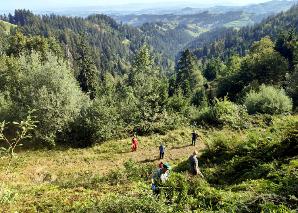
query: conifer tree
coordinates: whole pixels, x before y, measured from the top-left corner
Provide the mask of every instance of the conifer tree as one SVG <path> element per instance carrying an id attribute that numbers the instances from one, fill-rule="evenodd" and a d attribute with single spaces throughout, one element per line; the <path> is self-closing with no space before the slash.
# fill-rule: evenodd
<path id="1" fill-rule="evenodd" d="M 78 80 L 80 84 L 80 86 L 83 92 L 88 93 L 91 99 L 94 99 L 96 95 L 96 91 L 98 86 L 99 76 L 99 74 L 91 54 L 91 51 L 88 44 L 87 43 L 84 35 L 81 35 L 79 39 L 77 50 L 78 57 L 77 60 L 77 64 L 79 71 Z"/>
<path id="2" fill-rule="evenodd" d="M 187 49 L 182 54 L 179 60 L 177 65 L 176 90 L 181 89 L 182 92 L 184 96 L 190 97 L 194 90 L 195 91 L 199 86 L 200 88 L 203 84 L 203 77 L 201 72 L 198 67 L 197 62 L 195 58 L 191 52 Z"/>

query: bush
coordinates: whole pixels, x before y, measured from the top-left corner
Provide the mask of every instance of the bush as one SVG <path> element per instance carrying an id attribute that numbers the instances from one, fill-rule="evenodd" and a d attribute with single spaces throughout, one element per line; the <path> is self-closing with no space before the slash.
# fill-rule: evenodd
<path id="1" fill-rule="evenodd" d="M 262 85 L 259 90 L 260 91 L 253 91 L 253 90 L 248 93 L 245 99 L 245 103 L 244 103 L 247 108 L 249 113 L 252 114 L 258 113 L 273 114 L 280 114 L 284 113 L 289 112 L 291 111 L 293 106 L 292 101 L 285 93 L 286 92 L 282 89 L 277 89 L 271 86 L 268 86 Z"/>
<path id="2" fill-rule="evenodd" d="M 149 213 L 156 212 L 163 213 L 172 212 L 168 210 L 170 209 L 163 202 L 159 201 L 156 197 L 148 195 L 144 195 L 140 197 L 118 196 L 120 195 L 116 196 L 110 196 L 104 199 L 97 207 L 93 209 L 95 213 L 96 212 L 105 213 L 105 212 L 114 213 Z"/>
<path id="3" fill-rule="evenodd" d="M 236 104 L 224 98 L 225 99 L 221 100 L 216 99 L 216 102 L 213 108 L 214 117 L 217 123 L 221 125 L 228 125 L 232 127 L 238 127 L 243 125 L 243 121 L 244 121 L 247 115 L 246 109 L 242 106 Z"/>
<path id="4" fill-rule="evenodd" d="M 245 123 L 247 119 L 247 113 L 245 107 L 236 104 L 224 98 L 223 100 L 216 99 L 215 102 L 214 106 L 208 107 L 203 108 L 199 113 L 199 114 L 196 120 L 197 122 L 220 126 L 224 126 L 226 125 L 235 128 L 241 128 L 245 127 Z"/>
<path id="5" fill-rule="evenodd" d="M 82 148 L 90 146 L 98 142 L 102 142 L 112 138 L 117 138 L 121 137 L 124 132 L 123 123 L 117 110 L 114 103 L 109 103 L 109 100 L 103 97 L 104 98 L 93 100 L 90 104 L 83 107 L 79 115 L 69 126 L 64 132 L 62 140 L 65 143 L 70 143 L 70 145 L 74 147 L 78 147 Z"/>

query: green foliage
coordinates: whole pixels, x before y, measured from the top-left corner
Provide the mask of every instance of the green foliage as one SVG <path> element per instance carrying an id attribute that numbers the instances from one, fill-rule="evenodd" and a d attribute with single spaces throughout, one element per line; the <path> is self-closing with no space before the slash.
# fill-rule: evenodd
<path id="1" fill-rule="evenodd" d="M 4 187 L 1 187 L 0 192 L 0 204 L 3 205 L 12 203 L 17 195 L 18 194 L 14 191 L 8 189 Z"/>
<path id="2" fill-rule="evenodd" d="M 226 65 L 227 66 L 224 72 L 223 74 L 222 72 L 222 77 L 230 76 L 239 72 L 241 68 L 241 64 L 243 59 L 239 56 L 238 55 L 234 55 L 230 57 Z"/>
<path id="3" fill-rule="evenodd" d="M 190 187 L 191 186 L 187 183 L 187 179 L 184 175 L 177 173 L 172 173 L 169 178 L 163 186 L 166 188 L 162 189 L 163 190 L 164 190 L 166 198 L 167 199 L 172 202 L 174 202 L 177 206 L 177 210 L 183 210 L 183 206 L 189 201 L 188 191 Z"/>
<path id="4" fill-rule="evenodd" d="M 262 85 L 259 90 L 258 92 L 254 91 L 250 91 L 246 96 L 245 101 L 245 103 L 244 103 L 247 108 L 249 113 L 252 114 L 258 113 L 277 114 L 281 114 L 287 112 L 291 112 L 293 106 L 292 104 L 292 100 L 286 95 L 284 90 L 282 89 L 277 89 L 271 86 L 268 86 Z"/>
<path id="5" fill-rule="evenodd" d="M 209 190 L 213 202 L 212 209 L 234 209 L 234 211 L 241 211 L 241 209 L 247 209 L 255 211 L 259 211 L 282 210 L 290 212 L 295 209 L 298 183 L 297 174 L 297 119 L 291 120 L 290 117 L 275 120 L 272 126 L 261 129 L 251 129 L 246 132 L 234 133 L 224 131 L 209 135 L 208 148 L 199 159 L 202 164 L 204 174 L 210 184 L 215 184 L 225 191 L 218 190 L 213 188 Z M 201 186 L 199 190 L 201 191 L 206 188 Z M 201 196 L 207 198 L 206 192 Z M 243 194 L 236 199 L 237 194 Z M 193 191 L 194 195 L 199 192 Z M 228 195 L 228 191 L 233 192 Z"/>
<path id="6" fill-rule="evenodd" d="M 4 142 L 5 143 L 7 148 L 3 147 L 0 147 L 0 151 L 5 151 L 5 153 L 11 155 L 9 156 L 13 157 L 15 153 L 14 152 L 16 148 L 21 146 L 24 145 L 20 143 L 24 142 L 27 139 L 31 139 L 32 137 L 32 130 L 33 130 L 37 127 L 36 125 L 37 121 L 34 121 L 34 118 L 32 118 L 30 112 L 29 114 L 25 120 L 20 122 L 12 122 L 13 127 L 8 123 L 7 124 L 4 120 L 1 124 L 0 129 L 0 142 Z M 11 133 L 8 137 L 5 133 L 9 125 L 11 129 L 15 129 L 15 133 Z"/>
<path id="7" fill-rule="evenodd" d="M 298 38 L 296 34 L 294 29 L 291 29 L 291 30 L 284 32 L 279 36 L 276 42 L 276 49 L 281 55 L 287 59 L 289 63 L 289 67 L 291 71 L 293 70 L 295 65 L 297 62 L 295 58 L 296 56 Z"/>
<path id="8" fill-rule="evenodd" d="M 289 94 L 293 101 L 294 106 L 297 107 L 298 105 L 298 67 L 296 64 L 296 68 L 292 75 L 288 76 L 288 85 L 286 89 L 286 92 Z"/>
<path id="9" fill-rule="evenodd" d="M 241 61 L 240 70 L 231 75 L 229 75 L 221 79 L 220 80 L 218 85 L 217 94 L 219 97 L 228 96 L 233 100 L 240 99 L 242 95 L 248 88 L 252 88 L 257 87 L 262 84 L 267 84 L 281 86 L 283 85 L 286 79 L 287 74 L 289 65 L 287 60 L 278 52 L 275 49 L 274 43 L 267 37 L 263 37 L 259 42 L 254 42 L 250 50 L 249 54 L 244 57 Z"/>
<path id="10" fill-rule="evenodd" d="M 179 91 L 176 93 L 171 97 L 170 96 L 168 100 L 167 107 L 168 109 L 174 112 L 180 112 L 178 113 L 186 114 L 189 108 L 189 104 L 187 99 L 184 98 L 181 91 Z"/>
<path id="11" fill-rule="evenodd" d="M 25 53 L 29 54 L 33 51 L 34 51 L 38 52 L 41 56 L 42 61 L 47 59 L 47 55 L 49 52 L 61 58 L 63 54 L 62 53 L 62 49 L 61 47 L 54 38 L 45 38 L 41 36 L 32 36 L 28 37 L 22 34 L 22 33 L 18 31 L 14 34 L 16 35 L 11 35 L 9 38 L 9 47 L 6 51 L 8 56 L 19 56 Z"/>
<path id="12" fill-rule="evenodd" d="M 95 94 L 97 89 L 98 89 L 99 77 L 99 73 L 94 62 L 94 60 L 91 55 L 92 54 L 90 49 L 86 41 L 86 40 L 85 36 L 81 36 L 78 43 L 77 48 L 77 55 L 76 62 L 79 75 L 78 76 L 78 80 L 80 84 L 82 91 L 89 94 L 90 98 L 93 99 L 95 98 Z"/>
<path id="13" fill-rule="evenodd" d="M 10 118 L 6 117 L 10 114 L 11 106 L 12 108 L 12 103 L 10 99 L 9 95 L 8 95 L 4 93 L 0 93 L 0 117 L 2 120 L 6 120 Z"/>
<path id="14" fill-rule="evenodd" d="M 34 114 L 39 122 L 36 130 L 35 139 L 37 139 L 53 145 L 55 143 L 55 139 L 57 132 L 62 130 L 65 126 L 77 116 L 83 104 L 87 102 L 88 100 L 81 92 L 69 68 L 64 62 L 49 54 L 47 56 L 47 60 L 41 63 L 40 54 L 34 53 L 28 56 L 22 55 L 16 62 L 15 58 L 2 58 L 1 61 L 5 63 L 0 69 L 2 80 L 1 90 L 7 92 L 12 103 L 11 112 L 10 116 L 11 120 L 17 120 L 22 119 L 27 112 L 32 109 L 35 110 Z"/>
<path id="15" fill-rule="evenodd" d="M 246 108 L 240 105 L 238 105 L 224 98 L 223 100 L 217 99 L 215 99 L 215 102 L 213 106 L 202 108 L 199 113 L 196 119 L 199 123 L 205 123 L 213 125 L 224 126 L 229 126 L 233 128 L 241 128 L 245 127 L 247 116 Z"/>
<path id="16" fill-rule="evenodd" d="M 120 91 L 120 97 L 124 96 L 121 106 L 120 113 L 124 118 L 125 122 L 132 126 L 134 128 L 138 128 L 140 134 L 149 133 L 154 129 L 154 123 L 159 123 L 167 117 L 166 109 L 168 86 L 167 81 L 161 73 L 159 69 L 155 66 L 148 46 L 144 45 L 135 56 L 134 63 L 130 71 L 127 81 L 127 87 L 122 89 Z"/>
<path id="17" fill-rule="evenodd" d="M 249 55 L 245 57 L 241 65 L 241 80 L 248 82 L 255 80 L 259 81 L 259 83 L 263 83 L 278 84 L 284 80 L 288 69 L 288 63 L 278 52 L 274 50 L 274 44 L 268 37 L 264 37 L 260 41 L 253 44 L 251 49 Z"/>
<path id="18" fill-rule="evenodd" d="M 209 104 L 208 103 L 206 92 L 204 89 L 200 89 L 196 91 L 195 92 L 192 98 L 192 104 L 196 106 L 197 107 L 205 107 Z"/>
<path id="19" fill-rule="evenodd" d="M 204 77 L 209 81 L 210 81 L 214 80 L 220 76 L 224 76 L 225 75 L 226 67 L 220 59 L 216 58 L 217 59 L 212 59 L 209 61 L 208 62 L 205 69 L 204 70 Z"/>
<path id="20" fill-rule="evenodd" d="M 104 178 L 103 176 L 103 181 L 105 181 L 109 184 L 112 185 L 127 184 L 131 184 L 132 182 L 141 181 L 146 181 L 151 180 L 152 176 L 152 173 L 156 170 L 155 166 L 149 163 L 145 163 L 141 164 L 131 159 L 127 160 L 129 161 L 124 162 L 124 168 L 113 170 L 108 173 Z"/>
<path id="21" fill-rule="evenodd" d="M 90 146 L 98 142 L 102 142 L 112 138 L 120 138 L 124 134 L 123 125 L 120 115 L 116 106 L 116 103 L 112 102 L 106 98 L 99 99 L 94 99 L 88 106 L 86 102 L 85 105 L 81 110 L 80 114 L 70 124 L 64 131 L 62 140 L 63 140 L 63 143 L 69 144 L 74 147 L 80 147 L 82 148 Z"/>
<path id="22" fill-rule="evenodd" d="M 218 124 L 223 125 L 228 125 L 233 127 L 237 127 L 242 126 L 247 115 L 246 110 L 243 106 L 237 105 L 235 103 L 228 101 L 226 98 L 221 101 L 220 100 L 216 100 L 213 110 L 214 116 Z"/>
<path id="23" fill-rule="evenodd" d="M 105 199 L 96 207 L 93 210 L 97 212 L 102 212 L 102 213 L 106 212 L 115 213 L 149 213 L 156 212 L 165 213 L 170 212 L 170 209 L 163 203 L 159 201 L 156 197 L 148 195 L 143 195 L 143 196 L 139 198 L 127 196 L 110 196 Z"/>
<path id="24" fill-rule="evenodd" d="M 201 72 L 199 69 L 197 61 L 191 52 L 187 49 L 182 54 L 178 62 L 176 69 L 176 86 L 175 91 L 181 90 L 183 95 L 190 98 L 193 93 L 193 91 L 195 91 L 199 88 L 201 88 L 204 82 L 204 80 Z"/>

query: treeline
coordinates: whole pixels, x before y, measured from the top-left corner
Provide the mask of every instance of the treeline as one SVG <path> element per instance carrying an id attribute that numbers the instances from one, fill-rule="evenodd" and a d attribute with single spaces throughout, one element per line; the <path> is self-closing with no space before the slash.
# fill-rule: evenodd
<path id="1" fill-rule="evenodd" d="M 139 134 L 148 134 L 154 132 L 162 133 L 170 129 L 174 129 L 186 120 L 189 112 L 176 110 L 172 105 L 176 103 L 168 97 L 168 82 L 161 70 L 155 63 L 148 46 L 143 46 L 135 56 L 128 73 L 116 75 L 105 73 L 103 80 L 99 77 L 96 65 L 92 58 L 92 54 L 83 36 L 78 44 L 78 57 L 75 64 L 63 56 L 63 48 L 55 39 L 38 36 L 26 36 L 17 31 L 14 35 L 7 35 L 3 34 L 2 39 L 6 41 L 0 52 L 2 53 L 0 59 L 1 66 L 0 71 L 1 79 L 0 98 L 1 102 L 0 109 L 1 120 L 5 120 L 10 122 L 24 120 L 30 112 L 38 122 L 33 141 L 48 146 L 53 146 L 58 143 L 67 144 L 77 147 L 83 147 L 91 145 L 96 142 L 104 141 L 109 139 L 122 137 L 135 132 Z"/>
<path id="2" fill-rule="evenodd" d="M 164 133 L 181 125 L 193 123 L 219 126 L 228 125 L 234 128 L 245 128 L 245 121 L 249 114 L 261 113 L 270 114 L 292 113 L 293 105 L 297 108 L 297 55 L 297 35 L 292 31 L 286 32 L 274 43 L 268 36 L 254 42 L 246 56 L 231 55 L 225 64 L 218 58 L 206 61 L 198 60 L 189 49 L 182 52 L 170 77 L 166 75 L 153 50 L 147 45 L 143 45 L 137 50 L 129 50 L 123 55 L 117 53 L 118 49 L 100 38 L 114 35 L 116 28 L 121 27 L 104 15 L 89 17 L 88 21 L 78 18 L 36 16 L 28 14 L 23 18 L 16 16 L 3 17 L 20 26 L 12 29 L 11 34 L 1 33 L 0 40 L 0 118 L 10 122 L 24 120 L 30 112 L 38 123 L 31 141 L 51 147 L 57 144 L 64 144 L 76 147 L 84 147 L 113 138 L 120 138 L 136 132 L 138 134 Z M 66 51 L 67 44 L 57 38 L 57 33 L 64 36 L 64 27 L 59 25 L 58 19 L 66 20 L 65 25 L 76 27 L 76 22 L 92 23 L 90 28 L 84 24 L 82 28 L 67 31 L 75 43 L 70 43 L 75 50 Z M 94 32 L 98 30 L 103 37 L 98 38 L 103 52 L 108 48 L 106 54 L 102 53 L 100 58 L 106 60 L 109 72 L 104 72 L 95 57 L 98 53 L 90 44 Z M 125 70 L 120 72 L 112 59 L 107 56 L 110 52 L 120 62 L 132 58 Z M 87 34 L 77 35 L 80 30 L 87 30 Z M 36 26 L 37 22 L 53 24 Z M 40 33 L 43 27 L 48 34 Z M 8 125 L 7 132 L 11 131 Z"/>
<path id="3" fill-rule="evenodd" d="M 116 21 L 105 15 L 92 15 L 86 18 L 74 17 L 69 17 L 54 15 L 45 15 L 41 16 L 35 15 L 31 12 L 26 10 L 16 10 L 14 15 L 10 14 L 6 16 L 0 16 L 1 19 L 10 23 L 18 25 L 19 31 L 26 35 L 38 35 L 46 37 L 53 37 L 62 44 L 66 57 L 74 63 L 76 62 L 77 48 L 80 39 L 83 35 L 89 48 L 92 52 L 93 58 L 100 73 L 108 73 L 117 74 L 126 72 L 131 65 L 132 57 L 145 42 L 154 47 L 156 55 L 155 59 L 157 63 L 161 65 L 163 69 L 167 70 L 169 66 L 173 66 L 172 62 L 175 54 L 178 50 L 176 47 L 175 51 L 169 47 L 176 42 L 169 43 L 169 41 L 165 42 L 165 38 L 161 36 L 156 31 L 153 35 L 150 31 L 154 27 L 140 29 L 129 26 L 116 23 Z"/>
<path id="4" fill-rule="evenodd" d="M 142 36 L 135 29 L 125 26 L 118 25 L 115 21 L 107 16 L 101 15 L 97 15 L 91 16 L 85 19 L 77 17 L 73 18 L 53 15 L 36 16 L 29 11 L 23 10 L 16 10 L 14 15 L 3 16 L 2 19 L 10 23 L 18 25 L 18 30 L 28 36 L 34 36 L 53 37 L 62 44 L 66 58 L 73 63 L 76 68 L 76 63 L 78 51 L 78 47 L 82 36 L 86 42 L 86 44 L 92 53 L 94 61 L 101 75 L 108 72 L 114 72 L 118 73 L 125 72 L 129 64 L 131 54 L 136 52 L 143 42 Z M 128 39 L 131 43 L 123 43 Z"/>
<path id="5" fill-rule="evenodd" d="M 273 85 L 279 87 L 284 88 L 293 99 L 293 101 L 297 107 L 297 71 L 298 53 L 297 48 L 298 40 L 297 35 L 290 31 L 280 36 L 275 43 L 268 37 L 264 37 L 258 42 L 254 42 L 247 55 L 242 57 L 238 55 L 234 55 L 229 58 L 226 63 L 217 58 L 209 59 L 204 65 L 203 72 L 205 78 L 209 81 L 208 86 L 211 96 L 222 97 L 227 96 L 232 100 L 236 101 L 237 100 L 241 101 L 241 97 L 247 92 L 252 89 L 256 89 L 259 85 L 264 84 Z"/>

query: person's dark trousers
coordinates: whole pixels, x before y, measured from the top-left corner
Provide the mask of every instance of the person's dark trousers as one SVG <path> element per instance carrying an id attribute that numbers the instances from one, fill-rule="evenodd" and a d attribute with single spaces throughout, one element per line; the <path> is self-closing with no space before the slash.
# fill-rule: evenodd
<path id="1" fill-rule="evenodd" d="M 160 152 L 160 159 L 163 159 L 164 157 L 164 152 Z"/>
<path id="2" fill-rule="evenodd" d="M 153 194 L 158 197 L 160 196 L 161 191 L 159 187 L 157 187 L 153 190 Z"/>
<path id="3" fill-rule="evenodd" d="M 195 146 L 196 144 L 196 140 L 194 139 L 192 139 L 192 145 Z"/>

